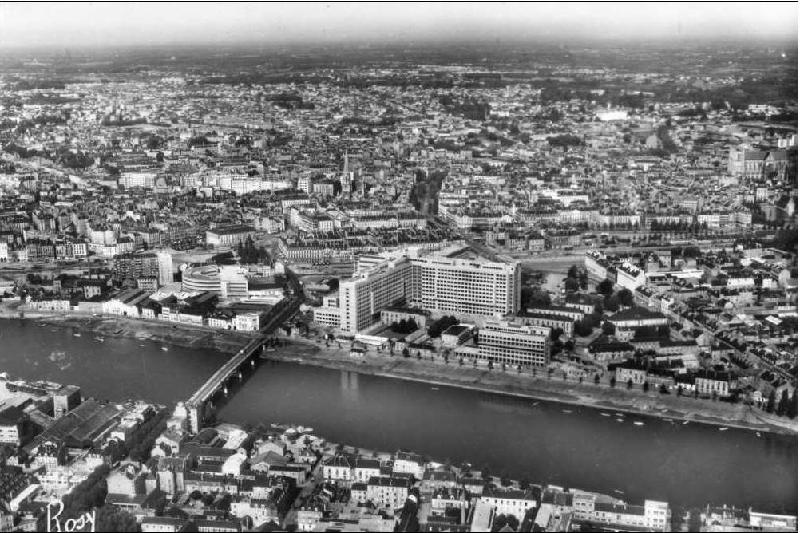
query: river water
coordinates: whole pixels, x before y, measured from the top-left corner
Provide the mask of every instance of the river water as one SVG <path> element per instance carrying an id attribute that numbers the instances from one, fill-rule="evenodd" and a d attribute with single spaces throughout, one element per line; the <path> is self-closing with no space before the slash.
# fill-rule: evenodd
<path id="1" fill-rule="evenodd" d="M 635 503 L 645 498 L 668 500 L 672 505 L 734 504 L 768 512 L 797 512 L 797 437 L 756 434 L 752 431 L 732 429 L 722 432 L 712 426 L 691 423 L 687 425 L 627 414 L 622 423 L 593 409 L 528 400 L 287 363 L 263 361 L 219 410 L 219 419 L 239 423 L 294 423 L 313 427 L 318 435 L 333 441 L 376 450 L 410 449 L 439 461 L 470 462 L 477 467 L 488 467 L 493 474 L 615 494 Z M 91 334 L 70 329 L 38 325 L 33 321 L 0 320 L 0 371 L 28 379 L 43 379 L 82 386 L 83 395 L 112 400 L 141 399 L 167 404 L 187 398 L 227 357 L 212 350 L 191 350 L 133 339 L 105 338 L 102 343 Z"/>

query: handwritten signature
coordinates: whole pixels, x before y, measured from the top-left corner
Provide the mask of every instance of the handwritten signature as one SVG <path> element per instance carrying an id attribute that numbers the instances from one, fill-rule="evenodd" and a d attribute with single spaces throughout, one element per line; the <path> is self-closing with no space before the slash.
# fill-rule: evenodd
<path id="1" fill-rule="evenodd" d="M 65 520 L 62 525 L 60 518 L 64 510 L 64 503 L 60 501 L 55 504 L 49 503 L 47 506 L 47 532 L 61 532 L 84 531 L 94 532 L 96 523 L 96 510 L 84 513 L 77 518 Z M 52 514 L 52 509 L 54 505 L 57 509 L 57 513 Z"/>

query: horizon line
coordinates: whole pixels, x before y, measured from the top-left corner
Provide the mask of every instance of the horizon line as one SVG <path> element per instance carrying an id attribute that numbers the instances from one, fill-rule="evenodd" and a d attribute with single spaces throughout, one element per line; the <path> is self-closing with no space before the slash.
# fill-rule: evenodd
<path id="1" fill-rule="evenodd" d="M 66 49 L 92 51 L 103 50 L 109 53 L 142 49 L 167 48 L 211 48 L 216 47 L 239 48 L 267 47 L 278 48 L 304 48 L 324 46 L 334 46 L 341 49 L 352 48 L 414 47 L 435 44 L 441 46 L 493 46 L 497 47 L 533 45 L 556 48 L 585 47 L 612 45 L 672 45 L 678 48 L 695 45 L 736 45 L 740 48 L 755 45 L 767 45 L 784 46 L 791 50 L 798 49 L 798 39 L 788 36 L 733 36 L 674 36 L 634 37 L 604 36 L 590 37 L 586 36 L 555 39 L 550 37 L 506 38 L 479 36 L 468 39 L 439 38 L 431 36 L 413 39 L 401 38 L 378 41 L 373 39 L 314 39 L 263 40 L 253 39 L 214 41 L 193 41 L 185 40 L 150 42 L 146 41 L 114 44 L 80 43 L 4 44 L 0 45 L 0 52 L 11 51 L 19 52 L 30 51 L 55 51 L 62 52 Z"/>

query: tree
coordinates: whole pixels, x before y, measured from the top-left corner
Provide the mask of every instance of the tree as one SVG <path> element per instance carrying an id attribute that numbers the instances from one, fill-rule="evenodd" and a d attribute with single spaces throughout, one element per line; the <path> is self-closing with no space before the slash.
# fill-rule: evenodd
<path id="1" fill-rule="evenodd" d="M 767 413 L 773 413 L 775 410 L 775 404 L 776 398 L 775 391 L 771 389 L 765 409 Z"/>
<path id="2" fill-rule="evenodd" d="M 445 316 L 435 321 L 430 325 L 428 329 L 428 333 L 431 338 L 436 338 L 441 336 L 441 333 L 448 329 L 451 326 L 458 324 L 458 319 L 452 316 Z"/>
<path id="3" fill-rule="evenodd" d="M 627 382 L 627 387 L 629 390 L 632 389 L 633 385 L 633 383 L 632 379 L 628 379 Z"/>
<path id="4" fill-rule="evenodd" d="M 798 411 L 798 407 L 797 390 L 796 388 L 793 392 L 789 406 L 789 411 L 787 416 L 793 419 L 797 417 Z"/>
<path id="5" fill-rule="evenodd" d="M 516 532 L 519 526 L 519 520 L 513 515 L 499 514 L 501 515 L 496 516 L 493 522 L 491 531 L 494 532 L 500 531 L 502 529 L 507 525 Z"/>
<path id="6" fill-rule="evenodd" d="M 588 320 L 585 319 L 575 320 L 574 331 L 575 335 L 583 337 L 583 336 L 587 336 L 591 334 L 593 329 L 591 325 Z"/>
<path id="7" fill-rule="evenodd" d="M 588 283 L 589 279 L 587 270 L 585 269 L 581 269 L 579 275 L 579 279 L 580 287 L 583 291 L 584 290 L 588 289 Z"/>
<path id="8" fill-rule="evenodd" d="M 96 531 L 134 532 L 139 531 L 139 526 L 135 516 L 124 510 L 114 505 L 105 505 L 98 510 L 96 520 L 97 520 Z"/>
<path id="9" fill-rule="evenodd" d="M 402 352 L 402 356 L 405 358 L 408 358 L 410 354 L 408 348 L 403 348 Z"/>
<path id="10" fill-rule="evenodd" d="M 649 390 L 649 384 L 646 380 L 643 385 L 643 390 L 646 394 Z"/>
<path id="11" fill-rule="evenodd" d="M 521 292 L 522 306 L 526 308 L 531 307 L 542 307 L 551 305 L 551 298 L 549 293 L 537 289 L 533 289 L 529 287 L 524 287 Z"/>
<path id="12" fill-rule="evenodd" d="M 613 284 L 610 280 L 606 279 L 597 285 L 596 290 L 598 294 L 602 294 L 608 296 L 612 294 L 613 290 Z"/>
<path id="13" fill-rule="evenodd" d="M 576 265 L 572 265 L 568 270 L 567 275 L 568 278 L 574 279 L 578 279 L 579 275 L 578 267 Z"/>
<path id="14" fill-rule="evenodd" d="M 580 137 L 573 135 L 565 134 L 547 137 L 548 145 L 555 147 L 561 147 L 566 152 L 570 146 L 579 146 L 583 145 L 583 141 Z"/>
<path id="15" fill-rule="evenodd" d="M 777 405 L 776 414 L 779 416 L 787 416 L 789 409 L 790 400 L 787 389 L 784 389 L 781 394 L 781 397 Z"/>
<path id="16" fill-rule="evenodd" d="M 616 384 L 616 379 L 613 375 L 610 379 L 610 386 L 613 388 L 615 388 Z"/>
<path id="17" fill-rule="evenodd" d="M 610 322 L 607 321 L 603 323 L 602 328 L 603 333 L 607 335 L 613 335 L 615 331 L 615 329 L 614 325 Z"/>
<path id="18" fill-rule="evenodd" d="M 617 297 L 620 304 L 627 307 L 631 307 L 634 305 L 633 296 L 632 292 L 628 289 L 623 289 L 617 292 Z"/>
<path id="19" fill-rule="evenodd" d="M 597 386 L 600 382 L 600 376 L 597 374 L 595 374 L 594 378 L 594 382 Z"/>
<path id="20" fill-rule="evenodd" d="M 564 283 L 565 291 L 568 292 L 575 292 L 580 289 L 580 284 L 578 280 L 569 276 Z"/>
<path id="21" fill-rule="evenodd" d="M 619 309 L 619 297 L 615 294 L 610 295 L 612 296 L 607 296 L 604 301 L 604 308 L 610 311 L 615 312 Z"/>
<path id="22" fill-rule="evenodd" d="M 68 494 L 62 499 L 64 506 L 64 510 L 62 513 L 63 518 L 75 518 L 84 512 L 94 508 L 98 508 L 104 505 L 108 490 L 106 480 L 110 470 L 108 466 L 104 464 L 96 468 L 84 481 L 79 484 Z"/>

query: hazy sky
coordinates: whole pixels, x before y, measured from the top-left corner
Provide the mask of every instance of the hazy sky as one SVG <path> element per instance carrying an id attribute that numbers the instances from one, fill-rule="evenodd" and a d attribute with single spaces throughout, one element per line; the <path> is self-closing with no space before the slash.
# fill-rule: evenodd
<path id="1" fill-rule="evenodd" d="M 576 37 L 597 38 L 693 38 L 700 37 L 797 39 L 797 4 L 793 3 L 605 3 L 543 4 L 498 2 L 453 4 L 399 3 L 314 3 L 308 4 L 190 3 L 7 3 L 0 1 L 0 47 L 114 45 L 188 43 L 282 42 L 403 41 L 438 39 L 463 40 L 551 39 L 560 43 Z"/>

